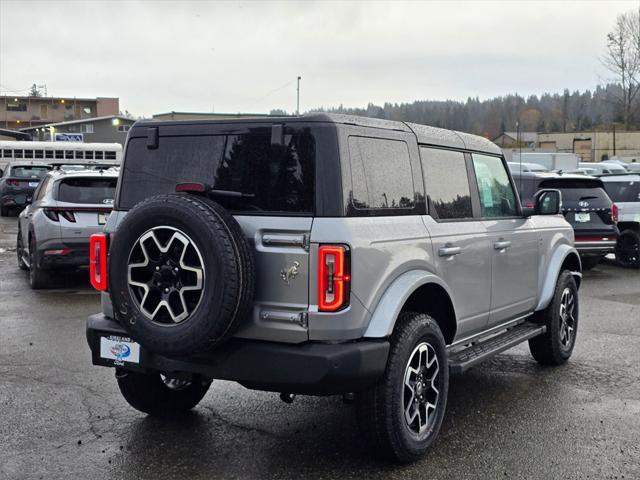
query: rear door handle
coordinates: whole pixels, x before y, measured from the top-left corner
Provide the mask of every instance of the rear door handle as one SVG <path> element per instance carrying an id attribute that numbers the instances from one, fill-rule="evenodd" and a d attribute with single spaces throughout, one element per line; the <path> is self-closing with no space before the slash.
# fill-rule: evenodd
<path id="1" fill-rule="evenodd" d="M 494 249 L 499 250 L 501 250 L 509 248 L 511 245 L 511 241 L 499 241 L 494 243 Z"/>
<path id="2" fill-rule="evenodd" d="M 460 254 L 462 250 L 461 247 L 440 247 L 438 251 L 439 256 L 443 257 L 447 257 L 456 255 Z"/>

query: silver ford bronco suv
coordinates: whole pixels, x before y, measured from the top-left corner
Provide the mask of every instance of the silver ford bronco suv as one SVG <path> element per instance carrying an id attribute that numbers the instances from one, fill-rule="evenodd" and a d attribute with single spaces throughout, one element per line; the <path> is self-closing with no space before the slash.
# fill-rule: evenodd
<path id="1" fill-rule="evenodd" d="M 215 379 L 233 380 L 248 388 L 277 392 L 289 403 L 295 395 L 341 395 L 354 400 L 362 432 L 373 448 L 395 461 L 408 462 L 420 458 L 435 441 L 445 414 L 450 373 L 459 373 L 526 340 L 534 359 L 544 365 L 560 365 L 572 355 L 578 327 L 578 292 L 582 271 L 571 228 L 561 215 L 561 193 L 556 190 L 541 190 L 534 196 L 532 208 L 522 208 L 500 148 L 482 137 L 414 124 L 329 114 L 247 120 L 168 122 L 138 122 L 130 129 L 113 210 L 103 232 L 90 237 L 91 283 L 102 292 L 102 313 L 88 317 L 87 336 L 94 364 L 115 368 L 116 381 L 126 401 L 139 411 L 156 416 L 176 415 L 197 406 Z"/>

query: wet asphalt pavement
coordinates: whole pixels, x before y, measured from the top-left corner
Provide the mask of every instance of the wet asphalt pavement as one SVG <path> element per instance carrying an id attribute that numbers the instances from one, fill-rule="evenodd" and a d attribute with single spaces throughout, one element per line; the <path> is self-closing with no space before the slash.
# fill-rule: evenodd
<path id="1" fill-rule="evenodd" d="M 286 405 L 274 394 L 250 391 L 230 382 L 216 382 L 200 405 L 185 419 L 167 422 L 148 418 L 128 406 L 119 394 L 111 369 L 92 366 L 84 332 L 85 316 L 99 310 L 99 297 L 88 288 L 86 275 L 59 278 L 59 288 L 38 292 L 30 290 L 25 272 L 17 270 L 15 255 L 16 218 L 0 218 L 0 479 L 118 479 L 309 478 L 428 478 L 432 479 L 563 478 L 640 478 L 640 272 L 621 269 L 609 262 L 585 274 L 581 296 L 581 314 L 577 345 L 571 362 L 559 368 L 541 368 L 532 360 L 525 345 L 511 350 L 451 381 L 447 413 L 440 436 L 430 454 L 421 462 L 407 466 L 389 465 L 373 457 L 360 442 L 351 406 L 336 398 L 298 397 L 292 405 Z"/>

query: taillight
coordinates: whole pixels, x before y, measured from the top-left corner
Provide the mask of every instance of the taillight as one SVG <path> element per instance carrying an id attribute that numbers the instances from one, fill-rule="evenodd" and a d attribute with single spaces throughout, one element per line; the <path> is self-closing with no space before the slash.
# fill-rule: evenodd
<path id="1" fill-rule="evenodd" d="M 8 179 L 6 183 L 7 183 L 8 186 L 12 186 L 17 187 L 19 186 L 19 181 L 17 180 L 12 179 Z"/>
<path id="2" fill-rule="evenodd" d="M 611 209 L 611 214 L 613 222 L 616 223 L 618 222 L 619 215 L 619 211 L 618 206 L 614 203 L 613 202 Z"/>
<path id="3" fill-rule="evenodd" d="M 318 307 L 320 311 L 336 311 L 349 305 L 350 277 L 349 250 L 344 246 L 338 245 L 321 245 L 318 250 L 319 254 L 318 283 L 319 287 L 318 294 Z"/>
<path id="4" fill-rule="evenodd" d="M 90 251 L 90 280 L 92 285 L 96 290 L 103 291 L 107 289 L 107 259 L 108 239 L 107 235 L 103 233 L 90 235 L 90 243 L 89 247 Z"/>
<path id="5" fill-rule="evenodd" d="M 61 216 L 70 222 L 75 223 L 76 221 L 73 211 L 60 208 L 44 208 L 44 213 L 50 220 L 58 222 L 60 216 Z"/>

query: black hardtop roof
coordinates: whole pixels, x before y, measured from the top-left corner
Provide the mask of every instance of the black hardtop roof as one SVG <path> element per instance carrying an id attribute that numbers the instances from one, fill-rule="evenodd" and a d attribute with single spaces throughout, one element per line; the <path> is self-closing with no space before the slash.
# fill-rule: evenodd
<path id="1" fill-rule="evenodd" d="M 499 147 L 486 138 L 466 133 L 412 123 L 350 115 L 319 112 L 313 112 L 299 116 L 280 116 L 245 118 L 214 119 L 196 120 L 171 120 L 167 121 L 147 120 L 141 120 L 135 123 L 132 129 L 165 126 L 176 126 L 222 124 L 278 123 L 331 123 L 399 131 L 416 134 L 418 143 L 422 144 L 483 152 L 495 155 L 500 155 L 501 151 Z"/>

